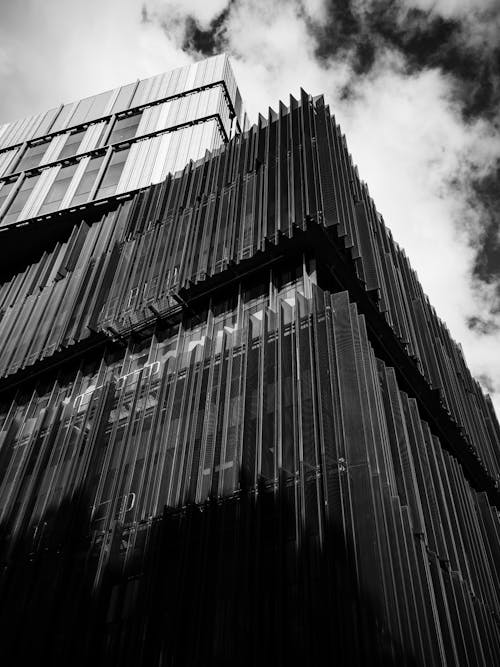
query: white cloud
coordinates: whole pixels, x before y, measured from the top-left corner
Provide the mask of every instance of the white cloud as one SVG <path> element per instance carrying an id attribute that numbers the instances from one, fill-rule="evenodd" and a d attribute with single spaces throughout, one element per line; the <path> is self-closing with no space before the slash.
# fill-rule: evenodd
<path id="1" fill-rule="evenodd" d="M 227 29 L 235 72 L 250 119 L 255 121 L 259 112 L 266 115 L 268 106 L 276 106 L 279 99 L 286 101 L 290 93 L 297 96 L 301 87 L 313 94 L 323 92 L 328 87 L 338 92 L 347 82 L 351 73 L 347 63 L 338 62 L 332 67 L 320 66 L 314 55 L 315 44 L 308 32 L 298 3 L 281 1 L 269 3 L 264 0 L 254 0 L 250 2 L 237 3 L 230 16 Z"/>
<path id="2" fill-rule="evenodd" d="M 0 69 L 2 92 L 0 100 L 0 122 L 4 122 L 108 89 L 139 78 L 143 78 L 187 63 L 191 59 L 169 41 L 157 24 L 141 24 L 141 2 L 137 0 L 88 0 L 84 3 L 75 3 L 59 0 L 43 3 L 33 0 L 17 0 L 17 3 L 0 3 L 0 40 L 5 61 L 11 65 L 6 72 Z"/>
<path id="3" fill-rule="evenodd" d="M 479 336 L 466 327 L 466 318 L 473 314 L 487 318 L 492 291 L 481 284 L 479 293 L 471 281 L 474 253 L 463 230 L 465 226 L 479 229 L 482 211 L 470 208 L 468 199 L 470 195 L 469 182 L 471 174 L 486 172 L 500 154 L 500 139 L 484 121 L 464 124 L 452 100 L 448 82 L 438 71 L 428 70 L 410 77 L 406 75 L 393 62 L 380 67 L 370 79 L 362 82 L 353 101 L 334 103 L 337 118 L 346 134 L 349 146 L 379 210 L 399 243 L 406 251 L 432 303 L 456 340 L 462 343 L 466 358 L 474 374 L 489 376 L 500 392 L 500 335 Z M 494 398 L 500 414 L 498 394 Z"/>

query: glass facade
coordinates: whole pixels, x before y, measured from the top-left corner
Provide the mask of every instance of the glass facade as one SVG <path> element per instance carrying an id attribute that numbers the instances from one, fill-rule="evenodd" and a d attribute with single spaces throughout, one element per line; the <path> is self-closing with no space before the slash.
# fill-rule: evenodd
<path id="1" fill-rule="evenodd" d="M 134 138 L 141 119 L 141 113 L 135 113 L 137 114 L 123 116 L 116 119 L 109 137 L 108 142 L 112 144 Z"/>
<path id="2" fill-rule="evenodd" d="M 41 171 L 41 211 L 99 201 L 64 218 L 64 224 L 33 242 L 37 224 L 1 233 L 23 235 L 26 249 L 6 261 L 0 292 L 0 517 L 2 556 L 0 622 L 5 631 L 4 651 L 20 664 L 219 665 L 305 664 L 388 665 L 498 664 L 500 660 L 500 492 L 500 429 L 491 402 L 468 371 L 461 350 L 431 306 L 408 259 L 393 238 L 358 175 L 341 132 L 323 99 L 304 94 L 196 161 L 187 162 L 191 144 L 201 146 L 204 133 L 220 132 L 216 121 L 200 123 Z M 137 105 L 193 82 L 180 71 L 126 89 Z M 30 181 L 23 181 L 11 204 L 17 212 L 30 209 Z M 123 196 L 137 171 L 158 182 Z M 160 104 L 135 127 L 149 127 L 170 110 Z M 211 58 L 189 76 L 219 75 Z M 30 643 L 16 641 L 23 626 L 30 627 Z M 121 92 L 98 103 L 116 105 Z M 77 113 L 92 114 L 88 100 Z"/>
<path id="3" fill-rule="evenodd" d="M 81 143 L 83 137 L 85 133 L 85 130 L 80 130 L 69 134 L 57 158 L 58 160 L 62 160 L 69 157 L 72 157 L 78 153 L 78 149 Z"/>
<path id="4" fill-rule="evenodd" d="M 42 158 L 46 151 L 48 146 L 48 141 L 46 140 L 30 145 L 28 145 L 25 150 L 20 161 L 16 166 L 16 173 L 38 167 L 40 165 Z"/>
<path id="5" fill-rule="evenodd" d="M 114 195 L 122 173 L 124 165 L 129 155 L 129 148 L 118 150 L 114 150 L 97 193 L 97 199 L 102 198 L 110 195 Z"/>

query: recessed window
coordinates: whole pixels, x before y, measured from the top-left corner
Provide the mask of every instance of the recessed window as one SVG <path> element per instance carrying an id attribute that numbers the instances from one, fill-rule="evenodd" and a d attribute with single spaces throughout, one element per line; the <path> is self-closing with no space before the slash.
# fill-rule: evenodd
<path id="1" fill-rule="evenodd" d="M 60 160 L 76 155 L 81 142 L 86 130 L 80 130 L 69 135 L 57 159 Z"/>
<path id="2" fill-rule="evenodd" d="M 40 165 L 42 158 L 46 151 L 48 146 L 49 140 L 46 140 L 33 145 L 28 145 L 19 163 L 15 168 L 16 172 L 23 171 L 37 167 Z"/>
<path id="3" fill-rule="evenodd" d="M 14 186 L 18 179 L 14 179 L 14 180 L 6 182 L 2 182 L 0 185 L 0 211 L 6 201 L 12 190 Z"/>
<path id="4" fill-rule="evenodd" d="M 84 123 L 91 108 L 94 98 L 90 97 L 80 100 L 75 110 L 72 115 L 70 120 L 68 124 L 71 126 L 76 126 L 82 123 Z"/>
<path id="5" fill-rule="evenodd" d="M 71 206 L 79 205 L 87 202 L 91 191 L 94 185 L 105 156 L 98 156 L 91 159 L 81 180 L 77 188 L 71 203 Z"/>
<path id="6" fill-rule="evenodd" d="M 141 119 L 142 113 L 138 113 L 133 115 L 117 118 L 115 122 L 108 141 L 111 144 L 127 140 L 135 137 L 137 129 Z"/>
<path id="7" fill-rule="evenodd" d="M 36 174 L 25 178 L 19 190 L 10 205 L 2 221 L 2 225 L 6 225 L 11 223 L 16 222 L 30 195 L 40 175 Z"/>
<path id="8" fill-rule="evenodd" d="M 129 154 L 129 148 L 125 149 L 114 151 L 98 191 L 97 196 L 99 198 L 110 196 L 115 194 L 117 185 L 120 179 L 123 169 L 125 163 Z"/>
<path id="9" fill-rule="evenodd" d="M 44 201 L 37 214 L 37 215 L 41 215 L 53 212 L 59 209 L 61 203 L 77 168 L 78 162 L 61 168 Z"/>

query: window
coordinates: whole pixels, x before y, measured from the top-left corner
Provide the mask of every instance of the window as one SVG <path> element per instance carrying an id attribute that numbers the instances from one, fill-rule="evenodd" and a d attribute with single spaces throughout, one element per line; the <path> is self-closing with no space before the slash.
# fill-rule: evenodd
<path id="1" fill-rule="evenodd" d="M 108 141 L 111 144 L 123 141 L 135 137 L 137 129 L 141 119 L 142 113 L 138 113 L 133 115 L 117 118 L 115 122 Z"/>
<path id="2" fill-rule="evenodd" d="M 53 212 L 59 209 L 62 200 L 65 195 L 79 163 L 75 163 L 61 168 L 44 201 L 37 214 L 37 215 L 41 215 Z"/>
<path id="3" fill-rule="evenodd" d="M 3 220 L 1 225 L 6 225 L 17 221 L 20 213 L 24 207 L 39 177 L 38 175 L 34 175 L 25 178 L 19 190 L 11 203 Z"/>
<path id="4" fill-rule="evenodd" d="M 86 131 L 87 130 L 80 130 L 69 135 L 65 143 L 62 148 L 60 153 L 57 159 L 60 160 L 76 155 L 82 139 Z"/>
<path id="5" fill-rule="evenodd" d="M 45 153 L 48 146 L 49 140 L 45 140 L 39 143 L 30 145 L 29 144 L 23 156 L 18 164 L 15 168 L 17 172 L 35 168 L 39 166 L 43 156 Z"/>
<path id="6" fill-rule="evenodd" d="M 97 197 L 101 198 L 115 194 L 117 185 L 119 181 L 124 165 L 129 153 L 129 148 L 126 149 L 114 151 L 98 191 Z"/>
<path id="7" fill-rule="evenodd" d="M 13 149 L 0 152 L 0 176 L 4 177 L 10 174 L 14 171 L 15 164 L 17 160 L 17 156 L 19 152 L 18 148 Z"/>
<path id="8" fill-rule="evenodd" d="M 18 179 L 14 179 L 14 180 L 7 182 L 0 183 L 0 212 L 2 207 L 6 201 L 14 186 Z"/>
<path id="9" fill-rule="evenodd" d="M 87 202 L 91 191 L 94 185 L 105 156 L 96 156 L 98 157 L 91 158 L 84 174 L 77 188 L 71 203 L 71 206 L 79 205 Z"/>

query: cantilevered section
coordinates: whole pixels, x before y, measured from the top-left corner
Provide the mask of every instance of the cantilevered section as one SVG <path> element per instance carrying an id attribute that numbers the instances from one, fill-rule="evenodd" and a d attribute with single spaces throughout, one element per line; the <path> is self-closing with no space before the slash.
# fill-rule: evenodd
<path id="1" fill-rule="evenodd" d="M 208 150 L 215 149 L 239 132 L 242 118 L 241 97 L 227 56 L 222 55 L 71 103 L 32 117 L 0 126 L 0 227 L 13 225 L 132 191 L 138 188 L 162 181 L 170 173 L 175 173 L 190 160 L 197 160 Z"/>

